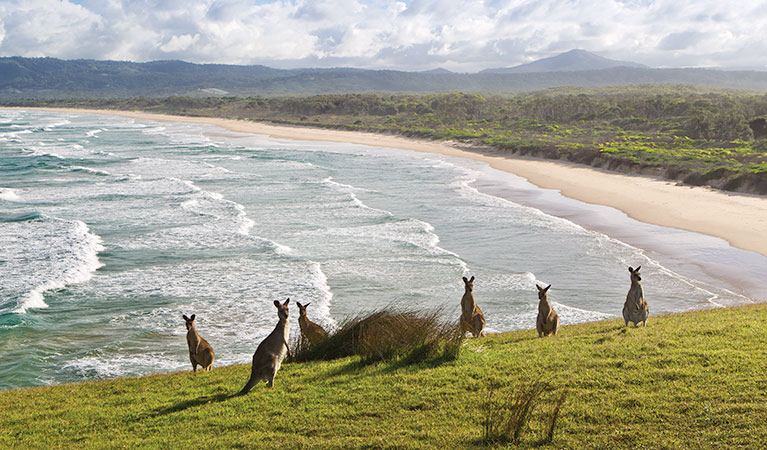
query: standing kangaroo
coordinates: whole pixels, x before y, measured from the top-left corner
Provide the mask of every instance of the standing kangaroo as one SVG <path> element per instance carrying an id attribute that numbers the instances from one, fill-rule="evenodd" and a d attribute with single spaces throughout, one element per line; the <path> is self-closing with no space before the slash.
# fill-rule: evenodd
<path id="1" fill-rule="evenodd" d="M 641 265 L 635 269 L 629 267 L 631 286 L 627 294 L 623 309 L 623 316 L 626 327 L 631 321 L 636 328 L 641 321 L 645 327 L 649 313 L 649 307 L 647 302 L 644 297 L 643 289 L 641 283 L 641 277 L 639 272 Z"/>
<path id="2" fill-rule="evenodd" d="M 536 322 L 536 328 L 540 337 L 552 335 L 556 336 L 558 332 L 560 322 L 558 314 L 552 308 L 548 298 L 548 292 L 552 285 L 548 285 L 545 289 L 536 284 L 538 291 L 539 304 L 538 309 L 539 310 Z"/>
<path id="3" fill-rule="evenodd" d="M 288 298 L 283 304 L 275 300 L 274 304 L 278 311 L 279 322 L 274 329 L 258 346 L 253 356 L 252 361 L 251 376 L 247 383 L 237 395 L 244 395 L 248 393 L 257 382 L 264 380 L 267 382 L 267 387 L 271 388 L 274 384 L 274 378 L 281 365 L 282 361 L 286 355 L 290 356 L 290 352 L 288 343 L 289 337 L 289 310 L 288 306 L 290 299 Z"/>
<path id="4" fill-rule="evenodd" d="M 205 371 L 210 371 L 215 356 L 212 347 L 207 341 L 200 337 L 196 330 L 194 321 L 197 315 L 192 314 L 190 318 L 183 314 L 182 316 L 186 323 L 186 327 L 188 331 L 186 337 L 189 349 L 190 360 L 192 364 L 194 373 L 196 374 L 198 363 Z"/>
<path id="5" fill-rule="evenodd" d="M 313 322 L 308 319 L 306 310 L 310 303 L 303 305 L 299 302 L 296 302 L 299 309 L 299 316 L 298 320 L 301 333 L 309 342 L 312 345 L 327 338 L 327 332 L 319 325 Z"/>
<path id="6" fill-rule="evenodd" d="M 475 278 L 473 275 L 470 280 L 463 276 L 465 287 L 465 292 L 461 300 L 461 307 L 462 311 L 460 319 L 460 326 L 463 334 L 470 331 L 474 337 L 480 337 L 485 336 L 484 330 L 486 321 L 482 312 L 476 304 L 473 293 L 473 283 Z"/>

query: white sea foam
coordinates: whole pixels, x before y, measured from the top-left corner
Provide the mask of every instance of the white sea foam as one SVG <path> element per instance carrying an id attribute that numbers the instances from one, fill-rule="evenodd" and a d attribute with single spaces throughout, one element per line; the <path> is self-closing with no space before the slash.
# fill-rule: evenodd
<path id="1" fill-rule="evenodd" d="M 313 318 L 327 330 L 332 330 L 337 327 L 337 323 L 330 313 L 330 308 L 333 295 L 326 276 L 319 262 L 309 261 L 309 283 L 314 291 L 318 293 L 317 298 L 311 302 L 311 313 Z M 297 299 L 300 302 L 307 303 L 307 300 Z"/>
<path id="2" fill-rule="evenodd" d="M 94 175 L 103 176 L 108 176 L 112 175 L 110 172 L 102 170 L 96 169 L 80 166 L 73 166 L 69 169 L 75 172 L 82 172 Z"/>
<path id="3" fill-rule="evenodd" d="M 175 180 L 187 186 L 197 193 L 197 197 L 182 203 L 183 208 L 202 214 L 206 214 L 219 219 L 230 219 L 237 224 L 237 232 L 243 235 L 248 235 L 255 223 L 252 219 L 248 218 L 244 206 L 231 200 L 225 199 L 223 195 L 218 193 L 204 190 L 200 188 L 190 181 L 173 178 Z"/>
<path id="4" fill-rule="evenodd" d="M 142 180 L 143 176 L 131 173 L 127 173 L 119 178 L 119 181 L 137 181 Z"/>
<path id="5" fill-rule="evenodd" d="M 193 192 L 201 192 L 202 190 L 191 181 L 174 177 L 170 177 L 166 179 L 159 179 L 151 181 L 153 187 L 156 186 L 161 190 L 168 189 L 168 193 L 176 193 L 181 194 Z M 177 189 L 166 188 L 166 186 L 175 186 Z"/>
<path id="6" fill-rule="evenodd" d="M 232 171 L 223 167 L 214 165 L 206 162 L 204 164 L 209 167 L 218 171 L 225 173 L 232 173 Z"/>
<path id="7" fill-rule="evenodd" d="M 60 154 L 48 149 L 41 146 L 31 146 L 24 149 L 28 152 L 28 156 L 34 157 L 45 156 L 63 160 L 65 157 Z"/>
<path id="8" fill-rule="evenodd" d="M 609 314 L 597 311 L 593 311 L 575 307 L 569 306 L 553 301 L 550 303 L 560 317 L 561 324 L 564 325 L 588 322 L 602 320 L 617 317 L 617 314 Z"/>
<path id="9" fill-rule="evenodd" d="M 68 125 L 72 123 L 70 120 L 64 119 L 65 120 L 60 120 L 55 122 L 44 125 L 40 128 L 44 131 L 51 131 L 55 128 L 61 127 L 65 125 Z"/>
<path id="10" fill-rule="evenodd" d="M 540 282 L 532 272 L 512 273 L 495 273 L 488 275 L 479 275 L 477 282 L 477 287 L 479 290 L 492 291 L 506 291 L 511 290 L 535 292 L 535 285 Z"/>
<path id="11" fill-rule="evenodd" d="M 194 248 L 198 249 L 252 247 L 258 251 L 267 249 L 281 256 L 288 256 L 293 252 L 289 246 L 264 238 L 250 234 L 256 222 L 249 218 L 243 205 L 225 198 L 222 194 L 202 189 L 190 180 L 170 177 L 144 181 L 136 180 L 139 184 L 130 187 L 127 192 L 172 195 L 182 196 L 176 205 L 198 218 L 191 223 L 182 216 L 152 217 L 163 223 L 188 223 L 182 227 L 163 228 L 133 239 L 129 242 L 120 243 L 122 247 L 135 249 L 144 248 L 162 249 L 183 248 Z M 112 190 L 113 194 L 124 190 Z"/>
<path id="12" fill-rule="evenodd" d="M 142 129 L 142 133 L 147 134 L 164 134 L 164 132 L 168 129 L 164 126 L 153 126 L 155 127 L 146 128 Z"/>
<path id="13" fill-rule="evenodd" d="M 293 249 L 291 247 L 271 241 L 270 241 L 273 247 L 274 252 L 279 255 L 286 256 L 290 255 L 293 253 Z"/>
<path id="14" fill-rule="evenodd" d="M 43 142 L 39 142 L 37 145 L 29 146 L 28 149 L 31 153 L 32 156 L 47 156 L 59 159 L 74 158 L 82 158 L 92 156 L 92 152 L 88 151 L 81 144 L 51 144 Z"/>
<path id="15" fill-rule="evenodd" d="M 179 358 L 174 358 L 172 354 L 160 351 L 135 353 L 129 353 L 120 349 L 91 350 L 91 355 L 68 361 L 61 367 L 65 371 L 71 371 L 78 377 L 86 379 L 96 379 L 122 377 L 131 375 L 178 371 L 189 367 L 189 361 L 182 362 Z"/>
<path id="16" fill-rule="evenodd" d="M 371 226 L 376 229 L 371 231 L 370 226 L 365 226 L 359 231 L 363 234 L 407 243 L 421 248 L 436 255 L 448 255 L 456 258 L 467 272 L 468 267 L 458 254 L 449 251 L 439 246 L 440 239 L 432 225 L 427 222 L 417 219 L 409 219 L 407 220 L 393 221 Z M 320 182 L 333 187 L 340 192 L 348 194 L 356 207 L 381 214 L 384 218 L 391 219 L 395 217 L 392 212 L 368 206 L 356 196 L 355 191 L 370 192 L 370 191 L 334 181 L 331 176 Z M 342 233 L 354 232 L 354 228 L 348 228 L 338 231 Z"/>
<path id="17" fill-rule="evenodd" d="M 524 211 L 517 216 L 522 217 L 536 225 L 543 226 L 548 228 L 553 227 L 564 230 L 568 229 L 580 232 L 586 231 L 583 227 L 569 220 L 549 215 L 544 213 L 538 209 L 522 205 L 503 198 L 482 192 L 475 187 L 474 185 L 484 172 L 454 165 L 450 163 L 442 162 L 449 166 L 453 166 L 455 170 L 460 171 L 460 175 L 450 184 L 460 195 L 468 200 L 483 206 L 494 208 L 504 208 Z"/>
<path id="18" fill-rule="evenodd" d="M 17 126 L 11 125 L 11 128 L 23 128 L 18 131 L 0 133 L 0 136 L 6 137 L 13 141 L 17 142 L 21 142 L 22 135 L 31 134 L 34 132 L 30 129 Z"/>
<path id="19" fill-rule="evenodd" d="M 97 135 L 98 134 L 104 131 L 103 129 L 94 129 L 86 132 L 86 136 L 89 137 L 96 137 Z"/>
<path id="20" fill-rule="evenodd" d="M 16 313 L 24 313 L 31 308 L 45 308 L 44 293 L 51 290 L 61 289 L 70 284 L 80 283 L 90 280 L 95 270 L 102 266 L 97 255 L 102 249 L 101 238 L 89 231 L 86 223 L 42 216 L 38 219 L 5 224 L 6 231 L 3 235 L 6 255 L 6 267 L 4 275 L 9 278 L 4 281 L 20 298 Z"/>
<path id="21" fill-rule="evenodd" d="M 9 188 L 0 188 L 0 199 L 7 201 L 16 202 L 21 200 L 16 190 Z"/>

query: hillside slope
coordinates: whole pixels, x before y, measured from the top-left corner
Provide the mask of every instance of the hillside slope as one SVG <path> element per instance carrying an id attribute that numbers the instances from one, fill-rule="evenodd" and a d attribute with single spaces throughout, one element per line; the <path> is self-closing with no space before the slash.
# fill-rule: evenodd
<path id="1" fill-rule="evenodd" d="M 533 73 L 563 71 L 567 72 L 572 71 L 597 70 L 619 67 L 628 67 L 649 69 L 649 67 L 644 65 L 628 61 L 623 61 L 615 60 L 603 57 L 584 50 L 576 49 L 551 57 L 540 59 L 529 63 L 507 68 L 489 69 L 482 71 L 484 73 Z"/>
<path id="2" fill-rule="evenodd" d="M 580 57 L 567 57 L 568 64 L 558 64 L 555 70 L 545 59 L 524 68 L 467 74 L 453 73 L 441 70 L 422 72 L 410 72 L 391 70 L 367 70 L 346 68 L 285 70 L 259 66 L 193 64 L 180 61 L 160 61 L 141 63 L 119 61 L 67 60 L 40 58 L 0 57 L 0 99 L 109 98 L 183 96 L 209 97 L 216 96 L 263 96 L 377 92 L 426 92 L 471 91 L 517 92 L 566 86 L 592 87 L 650 83 L 663 84 L 682 84 L 763 90 L 767 90 L 767 72 L 694 69 L 652 69 L 640 67 L 626 67 L 632 63 L 614 61 L 607 65 L 594 62 L 593 55 L 584 62 Z"/>
<path id="3" fill-rule="evenodd" d="M 352 358 L 320 363 L 285 363 L 273 390 L 258 385 L 247 397 L 228 398 L 240 389 L 248 377 L 249 366 L 215 367 L 212 372 L 195 375 L 189 372 L 0 392 L 0 448 L 360 448 L 487 448 L 481 437 L 487 404 L 507 398 L 536 381 L 548 382 L 552 392 L 545 394 L 521 440 L 522 448 L 538 446 L 555 397 L 568 392 L 552 442 L 541 448 L 756 448 L 767 440 L 767 377 L 765 368 L 767 305 L 701 311 L 650 318 L 647 328 L 626 328 L 617 320 L 563 327 L 558 338 L 539 339 L 533 330 L 507 333 L 469 341 L 458 360 L 441 364 L 437 361 L 408 366 L 395 363 L 360 366 Z"/>

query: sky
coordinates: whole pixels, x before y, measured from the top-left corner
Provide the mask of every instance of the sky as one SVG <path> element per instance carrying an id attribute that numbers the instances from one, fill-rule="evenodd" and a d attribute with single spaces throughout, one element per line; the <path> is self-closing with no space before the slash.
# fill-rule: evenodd
<path id="1" fill-rule="evenodd" d="M 418 71 L 440 67 L 457 72 L 475 72 L 488 68 L 509 67 L 580 48 L 608 58 L 632 61 L 655 67 L 706 67 L 767 69 L 767 2 L 761 0 L 583 0 L 231 0 L 0 0 L 0 56 L 146 61 L 176 59 L 197 63 L 260 64 L 280 68 L 317 67 L 348 67 Z"/>

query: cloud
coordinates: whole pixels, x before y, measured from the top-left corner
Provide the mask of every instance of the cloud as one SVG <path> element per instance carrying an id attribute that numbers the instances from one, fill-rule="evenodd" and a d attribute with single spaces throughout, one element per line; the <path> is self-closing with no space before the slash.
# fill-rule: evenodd
<path id="1" fill-rule="evenodd" d="M 164 52 L 169 53 L 175 52 L 179 52 L 187 50 L 197 42 L 201 34 L 197 33 L 193 35 L 188 34 L 178 35 L 172 36 L 169 42 L 160 46 L 159 49 Z"/>
<path id="2" fill-rule="evenodd" d="M 767 66 L 767 53 L 756 51 L 763 48 L 763 36 L 767 34 L 767 10 L 761 0 L 743 0 L 735 7 L 718 0 L 262 0 L 5 0 L 0 3 L 0 56 L 47 56 L 68 59 L 82 58 L 144 61 L 173 58 L 202 63 L 264 64 L 276 67 L 329 66 L 347 65 L 356 67 L 419 70 L 442 66 L 452 70 L 472 72 L 491 67 L 512 66 L 579 47 L 607 57 L 638 62 L 654 66 Z"/>
<path id="3" fill-rule="evenodd" d="M 684 32 L 672 33 L 663 38 L 657 47 L 662 50 L 681 50 L 696 46 L 708 36 L 708 34 L 696 31 L 682 31 Z"/>

